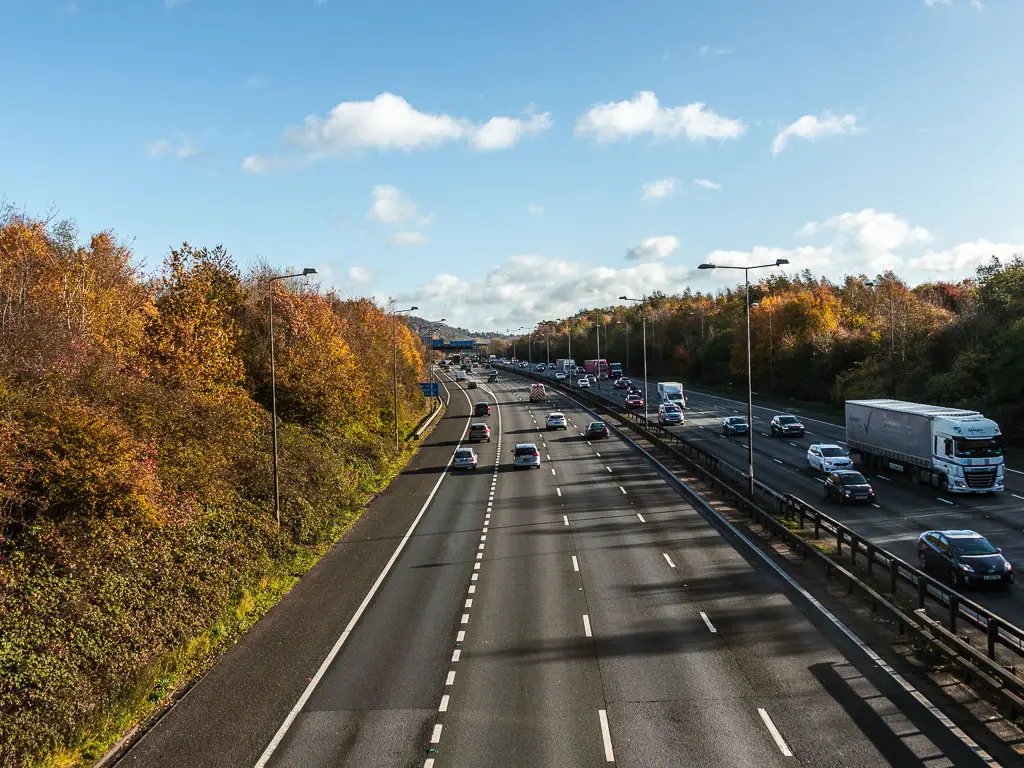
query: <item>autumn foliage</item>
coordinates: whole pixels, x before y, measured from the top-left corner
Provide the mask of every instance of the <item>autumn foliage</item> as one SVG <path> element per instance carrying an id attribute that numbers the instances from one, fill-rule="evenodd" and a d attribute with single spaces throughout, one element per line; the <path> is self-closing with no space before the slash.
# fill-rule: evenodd
<path id="1" fill-rule="evenodd" d="M 979 268 L 975 278 L 956 283 L 937 282 L 911 287 L 890 271 L 874 278 L 851 276 L 838 284 L 806 272 L 796 277 L 772 276 L 750 286 L 751 366 L 754 389 L 759 393 L 841 405 L 848 398 L 892 397 L 977 409 L 1009 425 L 1024 420 L 1024 261 L 1019 256 L 1004 264 L 995 259 Z M 712 295 L 687 291 L 680 295 L 652 294 L 646 306 L 649 375 L 678 377 L 689 382 L 746 391 L 746 293 L 741 285 Z M 596 355 L 595 325 L 601 324 L 601 357 L 626 363 L 633 376 L 642 370 L 641 309 L 634 305 L 581 313 L 567 320 L 540 323 L 534 342 L 550 337 L 550 358 L 567 356 L 566 332 L 571 331 L 573 356 L 578 360 Z"/>
<path id="2" fill-rule="evenodd" d="M 199 670 L 226 640 L 267 607 L 258 603 L 281 590 L 351 523 L 365 499 L 385 484 L 408 452 L 393 447 L 392 336 L 398 340 L 401 429 L 404 435 L 426 408 L 417 386 L 424 360 L 417 338 L 374 303 L 322 294 L 302 280 L 268 282 L 266 266 L 243 275 L 225 250 L 184 246 L 169 253 L 158 276 L 148 277 L 135 268 L 131 252 L 110 233 L 97 234 L 83 245 L 71 224 L 53 225 L 8 213 L 0 221 L 0 570 L 0 765 L 34 765 L 59 754 L 67 764 L 93 759 L 119 727 L 148 711 L 180 677 Z M 273 285 L 283 525 L 274 524 L 270 467 L 269 300 Z"/>

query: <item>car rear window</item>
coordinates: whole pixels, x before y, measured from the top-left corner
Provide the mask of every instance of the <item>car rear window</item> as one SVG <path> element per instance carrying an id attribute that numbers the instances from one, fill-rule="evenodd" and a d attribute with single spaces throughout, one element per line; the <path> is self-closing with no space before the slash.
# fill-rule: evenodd
<path id="1" fill-rule="evenodd" d="M 533 445 L 525 445 L 521 446 L 517 446 L 515 450 L 515 456 L 524 456 L 533 455 L 537 453 L 537 448 Z"/>
<path id="2" fill-rule="evenodd" d="M 456 457 L 461 458 L 468 458 L 472 456 L 472 452 L 465 449 L 461 449 L 456 452 Z"/>
<path id="3" fill-rule="evenodd" d="M 869 483 L 864 476 L 859 473 L 846 473 L 839 476 L 841 484 L 845 486 L 858 485 L 865 485 Z"/>

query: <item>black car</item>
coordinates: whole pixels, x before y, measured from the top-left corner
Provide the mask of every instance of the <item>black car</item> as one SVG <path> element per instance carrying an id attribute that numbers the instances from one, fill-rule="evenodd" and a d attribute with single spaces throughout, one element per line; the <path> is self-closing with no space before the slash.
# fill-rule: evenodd
<path id="1" fill-rule="evenodd" d="M 875 502 L 875 494 L 874 490 L 866 478 L 859 472 L 852 470 L 838 470 L 829 474 L 824 483 L 824 500 L 837 499 L 841 504 L 852 503 L 868 504 Z"/>
<path id="2" fill-rule="evenodd" d="M 749 431 L 749 425 L 745 417 L 735 416 L 723 418 L 722 425 L 723 435 L 727 436 L 738 435 L 746 435 Z"/>
<path id="3" fill-rule="evenodd" d="M 797 437 L 803 437 L 805 433 L 805 425 L 795 416 L 787 414 L 780 414 L 773 417 L 770 427 L 772 437 L 790 436 Z"/>
<path id="4" fill-rule="evenodd" d="M 971 530 L 932 530 L 921 534 L 918 543 L 919 558 L 922 569 L 947 577 L 952 584 L 957 586 L 990 583 L 1006 585 L 1012 584 L 1014 580 L 1012 565 L 986 538 Z"/>
<path id="5" fill-rule="evenodd" d="M 490 416 L 490 408 L 489 404 L 485 401 L 480 401 L 475 404 L 474 409 L 474 416 Z"/>
<path id="6" fill-rule="evenodd" d="M 598 439 L 607 438 L 611 435 L 609 429 L 605 423 L 600 421 L 596 421 L 588 424 L 586 431 L 586 435 L 587 439 Z"/>

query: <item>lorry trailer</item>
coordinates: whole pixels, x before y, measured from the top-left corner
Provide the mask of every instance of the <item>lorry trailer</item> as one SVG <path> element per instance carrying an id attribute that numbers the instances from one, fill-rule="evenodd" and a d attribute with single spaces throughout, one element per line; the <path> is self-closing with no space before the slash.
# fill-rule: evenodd
<path id="1" fill-rule="evenodd" d="M 1001 431 L 997 423 L 975 411 L 886 399 L 846 401 L 846 427 L 848 448 L 860 454 L 863 465 L 872 469 L 884 468 L 907 473 L 919 483 L 956 493 L 989 493 L 1003 491 L 1005 471 Z"/>

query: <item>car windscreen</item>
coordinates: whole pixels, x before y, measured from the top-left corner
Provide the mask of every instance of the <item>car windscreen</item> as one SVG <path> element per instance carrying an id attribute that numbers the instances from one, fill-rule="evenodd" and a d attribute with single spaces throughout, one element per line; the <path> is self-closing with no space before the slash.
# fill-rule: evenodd
<path id="1" fill-rule="evenodd" d="M 746 426 L 746 420 L 740 417 L 729 417 L 726 422 L 734 426 Z"/>
<path id="2" fill-rule="evenodd" d="M 955 441 L 956 456 L 962 458 L 991 458 L 1003 456 L 1003 449 L 1001 437 L 987 439 L 979 439 L 957 438 Z"/>
<path id="3" fill-rule="evenodd" d="M 859 473 L 847 473 L 839 475 L 840 482 L 843 486 L 866 485 L 869 483 L 864 476 Z"/>
<path id="4" fill-rule="evenodd" d="M 782 416 L 777 420 L 782 424 L 793 424 L 798 423 L 798 419 L 793 416 Z"/>
<path id="5" fill-rule="evenodd" d="M 515 456 L 528 456 L 533 455 L 537 453 L 535 446 L 517 446 L 515 450 Z"/>
<path id="6" fill-rule="evenodd" d="M 846 456 L 845 451 L 840 448 L 834 447 L 825 447 L 821 448 L 821 454 L 825 457 L 833 458 L 834 457 L 842 457 Z"/>
<path id="7" fill-rule="evenodd" d="M 468 450 L 460 450 L 455 453 L 457 458 L 466 459 L 464 458 L 469 458 L 472 456 L 472 452 Z"/>
<path id="8" fill-rule="evenodd" d="M 960 555 L 987 555 L 996 554 L 997 550 L 984 538 L 975 538 L 951 538 L 951 545 L 954 552 Z"/>

